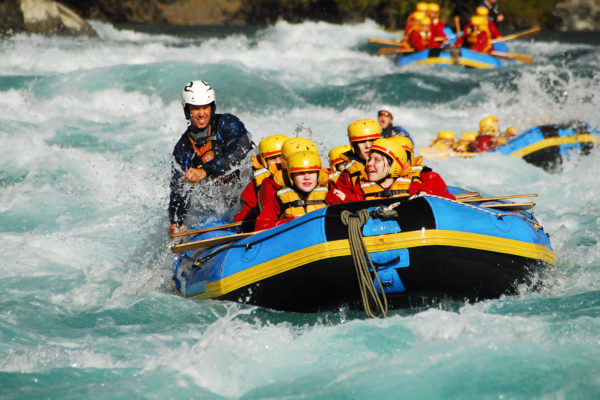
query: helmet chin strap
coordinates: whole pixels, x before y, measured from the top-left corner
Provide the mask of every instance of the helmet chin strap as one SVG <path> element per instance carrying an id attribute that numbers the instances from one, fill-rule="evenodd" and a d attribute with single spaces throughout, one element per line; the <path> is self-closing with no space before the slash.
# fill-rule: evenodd
<path id="1" fill-rule="evenodd" d="M 392 178 L 391 174 L 389 173 L 381 179 L 375 182 L 377 185 L 378 183 L 378 185 L 383 187 L 382 184 L 384 182 L 389 178 Z"/>

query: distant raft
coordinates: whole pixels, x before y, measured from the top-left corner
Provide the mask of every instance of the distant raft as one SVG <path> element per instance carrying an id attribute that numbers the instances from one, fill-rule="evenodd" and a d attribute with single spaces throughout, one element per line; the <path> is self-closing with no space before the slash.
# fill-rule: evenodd
<path id="1" fill-rule="evenodd" d="M 401 67 L 412 64 L 421 65 L 456 65 L 474 68 L 495 68 L 505 66 L 516 62 L 510 59 L 498 57 L 490 54 L 472 51 L 466 48 L 446 47 L 447 48 L 428 49 L 412 53 L 400 54 L 396 60 L 396 66 Z M 509 51 L 507 46 L 503 41 L 493 44 L 494 51 L 505 53 Z"/>
<path id="2" fill-rule="evenodd" d="M 564 163 L 570 159 L 583 155 L 588 155 L 596 147 L 600 145 L 600 132 L 580 120 L 565 123 L 535 126 L 516 136 L 510 141 L 491 150 L 491 152 L 498 152 L 505 155 L 522 158 L 530 164 L 541 167 L 545 170 L 550 172 L 559 171 Z"/>
<path id="3" fill-rule="evenodd" d="M 389 199 L 337 204 L 315 211 L 282 225 L 224 244 L 182 252 L 174 263 L 173 278 L 174 287 L 179 294 L 189 298 L 226 300 L 289 312 L 312 312 L 338 310 L 345 305 L 354 310 L 366 307 L 362 287 L 369 286 L 379 295 L 383 292 L 390 309 L 428 305 L 440 299 L 475 300 L 494 298 L 515 292 L 520 283 L 529 282 L 532 272 L 553 265 L 555 258 L 549 238 L 533 215 L 524 210 L 531 208 L 534 203 L 509 203 L 481 198 L 464 198 L 463 202 L 427 195 L 410 200 Z M 222 230 L 188 238 L 188 242 L 218 236 L 226 238 L 236 232 Z M 367 252 L 373 262 L 366 279 L 359 272 L 356 260 L 365 260 Z M 347 221 L 359 216 L 364 219 L 357 228 Z M 357 246 L 357 233 L 364 246 L 362 254 Z"/>

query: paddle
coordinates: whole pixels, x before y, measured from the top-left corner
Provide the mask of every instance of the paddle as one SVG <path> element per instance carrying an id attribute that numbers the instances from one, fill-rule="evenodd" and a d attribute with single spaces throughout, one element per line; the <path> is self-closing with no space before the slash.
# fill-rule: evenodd
<path id="1" fill-rule="evenodd" d="M 383 28 L 377 28 L 380 30 L 384 31 L 388 33 L 398 34 L 400 35 L 404 35 L 405 31 L 403 30 L 398 30 Z"/>
<path id="2" fill-rule="evenodd" d="M 467 192 L 463 193 L 459 193 L 453 196 L 458 200 L 458 199 L 462 199 L 480 196 L 480 193 L 478 192 Z"/>
<path id="3" fill-rule="evenodd" d="M 493 39 L 492 38 L 491 43 L 495 43 L 514 39 L 524 36 L 534 34 L 539 32 L 541 28 L 536 26 L 527 30 L 520 32 L 499 37 L 500 38 Z"/>
<path id="4" fill-rule="evenodd" d="M 459 38 L 460 34 L 460 18 L 458 15 L 454 17 L 455 26 L 456 30 L 456 35 L 457 39 Z"/>
<path id="5" fill-rule="evenodd" d="M 495 51 L 492 51 L 490 54 L 497 57 L 514 60 L 520 61 L 526 63 L 532 63 L 533 61 L 533 57 L 526 55 L 518 54 L 511 52 L 507 53 Z"/>
<path id="6" fill-rule="evenodd" d="M 488 204 L 490 205 L 484 204 L 478 206 L 481 207 L 497 209 L 509 211 L 515 211 L 526 210 L 530 209 L 535 206 L 535 203 L 529 202 L 524 203 L 510 203 Z"/>
<path id="7" fill-rule="evenodd" d="M 242 225 L 242 222 L 232 222 L 234 223 L 230 223 L 222 225 L 196 230 L 177 233 L 173 234 L 172 236 L 173 238 L 178 237 L 207 232 L 218 230 L 225 229 Z"/>
<path id="8" fill-rule="evenodd" d="M 254 231 L 256 232 L 251 232 L 231 235 L 218 237 L 180 244 L 172 246 L 171 249 L 173 253 L 180 253 L 185 251 L 211 247 L 240 240 L 245 238 L 256 234 L 263 231 Z"/>
<path id="9" fill-rule="evenodd" d="M 370 43 L 375 43 L 380 44 L 391 45 L 400 46 L 401 44 L 401 40 L 389 39 L 370 38 L 368 39 Z"/>
<path id="10" fill-rule="evenodd" d="M 459 202 L 464 203 L 479 202 L 495 200 L 499 200 L 516 198 L 537 197 L 537 194 L 521 194 L 517 195 L 508 195 L 504 196 L 486 197 L 468 197 L 464 196 L 464 197 L 459 199 L 455 194 L 455 196 Z"/>
<path id="11" fill-rule="evenodd" d="M 405 49 L 397 47 L 386 47 L 379 49 L 379 50 L 377 54 L 380 55 L 392 54 L 403 53 L 411 53 L 415 50 L 411 49 Z"/>

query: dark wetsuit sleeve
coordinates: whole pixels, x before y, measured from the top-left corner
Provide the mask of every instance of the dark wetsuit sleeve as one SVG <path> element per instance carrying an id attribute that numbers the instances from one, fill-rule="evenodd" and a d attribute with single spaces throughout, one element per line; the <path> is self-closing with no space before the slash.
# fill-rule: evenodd
<path id="1" fill-rule="evenodd" d="M 188 167 L 190 155 L 185 151 L 184 140 L 185 133 L 175 146 L 171 161 L 170 199 L 168 210 L 170 223 L 180 225 L 184 223 L 189 201 L 186 191 L 186 187 L 187 183 L 182 179 Z"/>
<path id="2" fill-rule="evenodd" d="M 209 177 L 216 177 L 223 174 L 240 165 L 252 148 L 252 143 L 249 135 L 243 123 L 235 116 L 231 114 L 222 114 L 218 120 L 216 126 L 216 133 L 218 140 L 222 141 L 223 147 L 223 152 L 207 163 L 203 167 Z"/>

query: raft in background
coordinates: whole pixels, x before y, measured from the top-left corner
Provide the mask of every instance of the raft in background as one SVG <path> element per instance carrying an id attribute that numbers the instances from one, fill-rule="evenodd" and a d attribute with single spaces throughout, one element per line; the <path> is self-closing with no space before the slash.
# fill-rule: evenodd
<path id="1" fill-rule="evenodd" d="M 207 249 L 191 250 L 182 253 L 174 263 L 173 282 L 178 294 L 195 299 L 219 299 L 254 305 L 276 310 L 295 312 L 309 312 L 337 310 L 344 305 L 356 310 L 363 307 L 361 286 L 370 285 L 381 295 L 381 290 L 373 277 L 359 282 L 353 259 L 349 229 L 342 221 L 344 211 L 367 214 L 369 218 L 360 230 L 390 308 L 404 308 L 431 304 L 439 299 L 474 300 L 496 298 L 503 294 L 515 293 L 518 284 L 529 282 L 532 272 L 552 265 L 555 258 L 548 236 L 530 212 L 499 211 L 485 206 L 493 203 L 462 203 L 434 196 L 424 196 L 411 200 L 390 199 L 337 204 L 315 211 L 282 225 L 237 241 Z M 212 232 L 188 238 L 188 241 L 235 234 L 229 230 Z M 380 212 L 381 207 L 396 204 L 395 209 L 385 215 Z"/>
<path id="2" fill-rule="evenodd" d="M 490 54 L 472 51 L 466 48 L 446 47 L 447 48 L 429 49 L 412 53 L 399 54 L 396 60 L 396 66 L 401 67 L 412 64 L 421 65 L 459 65 L 474 68 L 496 68 L 515 63 L 514 60 L 494 56 Z M 508 53 L 509 49 L 505 42 L 498 42 L 493 44 L 493 50 L 499 52 Z M 449 27 L 445 27 L 444 31 L 449 39 L 449 45 L 453 44 L 456 40 L 456 35 Z"/>
<path id="3" fill-rule="evenodd" d="M 600 132 L 586 123 L 579 121 L 573 121 L 565 123 L 535 126 L 514 137 L 506 143 L 488 151 L 491 152 L 498 152 L 505 155 L 522 158 L 528 163 L 542 168 L 548 172 L 559 172 L 565 163 L 578 157 L 589 155 L 595 148 L 600 146 Z M 486 153 L 443 151 L 439 151 L 431 147 L 421 147 L 418 152 L 427 160 L 434 159 L 463 158 L 470 158 L 478 156 Z"/>
<path id="4" fill-rule="evenodd" d="M 566 123 L 535 126 L 514 137 L 510 141 L 491 150 L 491 152 L 498 152 L 505 155 L 522 158 L 530 164 L 541 167 L 548 172 L 558 171 L 566 161 L 584 155 L 589 155 L 595 146 L 600 146 L 600 132 L 583 122 L 579 121 L 572 121 Z"/>

